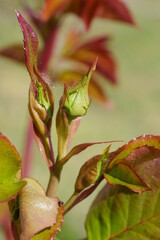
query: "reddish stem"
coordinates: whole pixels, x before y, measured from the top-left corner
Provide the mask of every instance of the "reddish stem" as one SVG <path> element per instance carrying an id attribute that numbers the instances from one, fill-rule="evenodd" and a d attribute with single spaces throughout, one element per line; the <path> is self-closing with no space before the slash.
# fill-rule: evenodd
<path id="1" fill-rule="evenodd" d="M 1 223 L 6 239 L 7 240 L 14 240 L 14 239 L 11 228 L 11 221 L 10 216 L 6 216 L 2 221 Z"/>
<path id="2" fill-rule="evenodd" d="M 33 125 L 31 120 L 29 120 L 29 122 L 26 135 L 26 140 L 24 152 L 23 161 L 23 177 L 25 177 L 29 174 L 31 166 L 32 159 L 33 153 L 33 143 L 34 139 L 33 132 Z"/>
<path id="3" fill-rule="evenodd" d="M 40 59 L 38 69 L 42 72 L 46 72 L 47 70 L 48 65 L 51 58 L 53 54 L 53 51 L 56 37 L 57 31 L 57 26 L 55 25 L 53 29 L 50 33 L 48 37 L 45 41 L 44 46 L 42 52 L 40 56 Z"/>

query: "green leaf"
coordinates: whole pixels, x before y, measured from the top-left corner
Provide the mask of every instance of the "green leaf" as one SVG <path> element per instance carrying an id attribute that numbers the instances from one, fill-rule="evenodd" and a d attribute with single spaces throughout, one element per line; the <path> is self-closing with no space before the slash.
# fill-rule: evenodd
<path id="1" fill-rule="evenodd" d="M 21 177 L 21 159 L 19 154 L 15 148 L 12 144 L 5 136 L 0 133 L 0 202 L 6 201 L 10 200 L 15 197 L 18 192 L 23 188 L 26 183 L 25 181 L 20 181 Z"/>
<path id="2" fill-rule="evenodd" d="M 41 186 L 36 180 L 28 178 L 26 178 L 27 184 L 20 193 L 19 196 L 19 205 L 20 213 L 21 231 L 22 229 L 21 238 L 24 239 L 44 239 L 49 240 L 51 236 L 55 236 L 58 230 L 60 230 L 63 220 L 63 207 L 60 207 L 58 198 L 51 198 L 46 196 L 44 190 Z"/>
<path id="3" fill-rule="evenodd" d="M 87 217 L 86 224 L 87 236 L 88 234 L 88 240 L 109 240 L 113 239 L 134 240 L 159 240 L 160 232 L 160 190 L 153 192 L 149 191 L 141 194 L 136 194 L 125 188 L 117 186 L 113 187 L 107 185 L 100 193 L 97 197 L 92 206 Z"/>
<path id="4" fill-rule="evenodd" d="M 104 172 L 104 176 L 109 183 L 115 185 L 117 184 L 120 185 L 128 187 L 130 189 L 135 192 L 142 192 L 151 189 L 145 182 L 141 179 L 140 178 L 132 167 L 126 164 L 122 163 L 119 164 L 115 165 L 110 169 L 110 170 L 105 173 Z"/>

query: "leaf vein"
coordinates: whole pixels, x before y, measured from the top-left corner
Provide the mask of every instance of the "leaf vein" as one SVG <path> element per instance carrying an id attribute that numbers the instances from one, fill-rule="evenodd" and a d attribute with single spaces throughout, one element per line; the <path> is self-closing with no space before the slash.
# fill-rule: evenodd
<path id="1" fill-rule="evenodd" d="M 150 221 L 160 216 L 160 214 L 158 214 L 156 215 L 151 217 L 143 221 L 138 222 L 138 223 L 131 227 L 127 228 L 120 232 L 116 234 L 110 238 L 108 239 L 111 240 L 115 238 L 128 231 L 132 230 L 132 232 L 134 228 L 140 225 Z"/>

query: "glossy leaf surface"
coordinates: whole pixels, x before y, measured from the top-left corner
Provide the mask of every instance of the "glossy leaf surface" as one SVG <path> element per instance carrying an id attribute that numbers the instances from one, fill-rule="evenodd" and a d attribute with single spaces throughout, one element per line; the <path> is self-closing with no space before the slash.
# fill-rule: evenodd
<path id="1" fill-rule="evenodd" d="M 12 144 L 5 136 L 0 133 L 0 202 L 6 201 L 10 200 L 15 197 L 18 192 L 23 188 L 26 183 L 25 181 L 20 181 L 21 177 L 21 167 L 22 169 L 21 163 L 21 159 L 19 154 L 15 148 Z"/>
<path id="2" fill-rule="evenodd" d="M 119 185 L 120 183 L 120 179 L 124 181 L 122 185 L 132 184 L 137 177 L 142 181 L 142 185 L 144 184 L 152 189 L 159 189 L 160 185 L 159 173 L 160 173 L 159 167 L 160 163 L 160 136 L 144 135 L 137 138 L 135 138 L 128 143 L 123 146 L 116 151 L 111 153 L 108 158 L 108 165 L 105 172 L 107 174 L 119 178 Z M 110 183 L 114 184 L 114 179 L 116 184 L 118 184 L 118 180 L 111 178 L 113 179 L 108 179 Z M 124 166 L 128 166 L 127 168 L 125 167 L 125 174 L 124 171 Z M 135 190 L 136 185 L 131 189 Z M 129 175 L 133 177 L 133 179 L 129 178 Z M 121 172 L 123 172 L 123 177 L 121 176 Z M 142 192 L 145 189 L 141 188 Z M 127 173 L 127 169 L 128 167 L 128 175 Z M 123 170 L 122 168 L 123 165 Z"/>
<path id="3" fill-rule="evenodd" d="M 148 161 L 154 158 L 158 158 L 160 150 L 160 136 L 148 135 L 142 135 L 141 137 L 135 138 L 120 148 L 116 151 L 111 154 L 110 157 L 108 168 L 110 168 L 115 164 L 117 164 L 124 161 L 127 163 L 132 164 L 130 165 L 143 162 Z"/>
<path id="4" fill-rule="evenodd" d="M 63 219 L 63 207 L 59 207 L 59 202 L 58 198 L 50 198 L 45 195 L 45 191 L 44 190 L 41 186 L 36 180 L 28 178 L 26 178 L 27 184 L 24 188 L 20 194 L 19 199 L 20 215 L 21 227 L 22 231 L 21 235 L 22 239 L 31 239 L 33 236 L 33 239 L 37 239 L 42 236 L 44 239 L 49 240 L 51 235 L 53 237 L 61 227 L 61 226 Z M 41 232 L 40 235 L 34 236 L 34 235 L 38 233 Z M 50 230 L 46 229 L 50 228 Z M 56 228 L 53 227 L 56 226 Z"/>
<path id="5" fill-rule="evenodd" d="M 117 184 L 120 185 L 128 187 L 130 189 L 135 192 L 142 192 L 151 189 L 138 175 L 132 167 L 126 164 L 122 163 L 115 165 L 106 173 L 104 173 L 104 176 L 109 183 L 115 185 Z"/>
<path id="6" fill-rule="evenodd" d="M 96 199 L 92 205 L 87 217 L 86 224 L 86 228 L 88 237 L 87 240 L 109 240 L 114 239 L 118 240 L 121 239 L 126 240 L 130 239 L 135 240 L 139 239 L 142 240 L 149 240 L 151 239 L 158 240 L 160 235 L 160 190 L 154 192 L 150 191 L 140 194 L 134 193 L 124 188 L 118 186 L 114 187 L 107 185 L 99 194 Z"/>
<path id="7" fill-rule="evenodd" d="M 39 42 L 36 34 L 33 29 L 25 20 L 20 13 L 16 12 L 18 20 L 21 26 L 24 38 L 24 43 L 25 59 L 27 68 L 29 72 L 29 73 L 33 79 L 31 80 L 35 81 L 35 76 L 33 68 L 37 65 L 38 50 L 38 46 Z"/>

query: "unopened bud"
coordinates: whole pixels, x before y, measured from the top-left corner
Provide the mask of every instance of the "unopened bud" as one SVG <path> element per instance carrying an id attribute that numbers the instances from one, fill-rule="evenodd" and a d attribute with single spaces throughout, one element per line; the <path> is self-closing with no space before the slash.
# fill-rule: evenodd
<path id="1" fill-rule="evenodd" d="M 71 87 L 69 90 L 66 87 L 66 94 L 65 109 L 67 116 L 70 121 L 75 119 L 75 118 L 84 116 L 87 112 L 91 102 L 89 98 L 88 91 L 89 84 L 91 76 L 96 67 L 97 59 L 98 58 L 96 58 L 85 77 L 79 82 Z"/>

